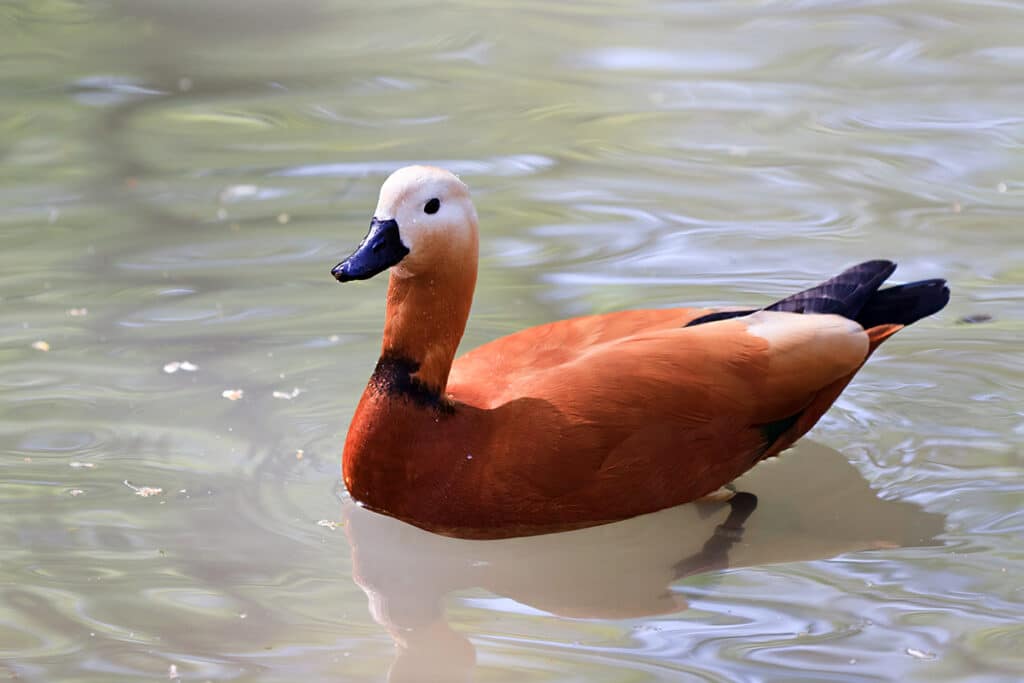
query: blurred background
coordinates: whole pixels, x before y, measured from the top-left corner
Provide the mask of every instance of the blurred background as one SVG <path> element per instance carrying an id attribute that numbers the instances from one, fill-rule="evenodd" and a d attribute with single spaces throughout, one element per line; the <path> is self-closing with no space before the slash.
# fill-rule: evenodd
<path id="1" fill-rule="evenodd" d="M 492 681 L 1018 680 L 1024 665 L 1024 478 L 1024 231 L 1024 4 L 1010 2 L 865 0 L 622 2 L 167 0 L 10 0 L 0 10 L 0 681 L 252 680 L 429 680 L 438 662 L 410 668 L 397 661 L 412 631 L 438 635 L 432 647 L 463 676 Z M 386 174 L 410 162 L 438 163 L 460 174 L 474 192 L 482 228 L 480 280 L 464 348 L 551 319 L 630 307 L 767 303 L 866 258 L 898 260 L 900 280 L 946 276 L 954 293 L 947 310 L 901 333 L 881 350 L 811 435 L 816 450 L 850 471 L 827 484 L 792 464 L 783 479 L 820 498 L 810 517 L 857 520 L 889 503 L 920 511 L 905 536 L 885 540 L 887 516 L 840 548 L 826 543 L 828 524 L 806 533 L 763 502 L 751 516 L 790 530 L 791 555 L 752 554 L 746 569 L 720 563 L 666 572 L 657 589 L 674 600 L 638 615 L 629 561 L 603 582 L 624 612 L 546 609 L 470 575 L 449 585 L 419 579 L 433 559 L 451 556 L 478 568 L 477 549 L 395 542 L 384 563 L 407 581 L 388 603 L 353 561 L 354 541 L 338 466 L 346 425 L 378 354 L 385 280 L 339 287 L 327 272 L 361 240 Z M 624 546 L 621 535 L 585 536 L 594 566 Z M 658 548 L 690 527 L 658 523 Z M 519 573 L 536 595 L 551 574 Z M 550 557 L 544 544 L 518 549 L 518 557 Z M 862 487 L 871 495 L 842 498 L 844 487 Z"/>

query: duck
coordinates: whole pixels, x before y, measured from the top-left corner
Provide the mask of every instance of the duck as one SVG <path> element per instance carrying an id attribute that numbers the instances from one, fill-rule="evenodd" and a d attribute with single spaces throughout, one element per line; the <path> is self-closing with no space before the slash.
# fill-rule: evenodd
<path id="1" fill-rule="evenodd" d="M 943 308 L 951 295 L 944 279 L 931 279 L 882 288 L 897 266 L 889 260 L 866 260 L 813 287 L 763 307 L 635 309 L 559 320 L 517 331 L 455 356 L 469 318 L 477 278 L 479 246 L 478 217 L 467 185 L 449 170 L 416 164 L 395 170 L 383 183 L 366 238 L 330 272 L 341 283 L 365 280 L 389 270 L 381 352 L 349 424 L 342 455 L 342 477 L 349 495 L 359 505 L 437 534 L 466 538 L 493 539 L 558 532 L 609 523 L 692 502 L 713 494 L 756 465 L 785 451 L 814 426 L 878 346 L 902 328 Z"/>

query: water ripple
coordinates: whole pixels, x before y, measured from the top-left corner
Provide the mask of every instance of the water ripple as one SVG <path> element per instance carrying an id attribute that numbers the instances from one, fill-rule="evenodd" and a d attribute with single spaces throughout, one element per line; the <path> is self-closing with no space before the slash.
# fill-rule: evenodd
<path id="1" fill-rule="evenodd" d="M 453 159 L 424 161 L 410 160 L 399 160 L 384 162 L 369 161 L 305 165 L 274 172 L 272 175 L 291 177 L 330 177 L 359 178 L 376 175 L 386 175 L 403 166 L 416 163 L 427 163 L 448 169 L 457 174 L 475 174 L 505 177 L 512 176 L 531 175 L 555 165 L 554 160 L 538 155 L 515 155 L 481 160 Z"/>

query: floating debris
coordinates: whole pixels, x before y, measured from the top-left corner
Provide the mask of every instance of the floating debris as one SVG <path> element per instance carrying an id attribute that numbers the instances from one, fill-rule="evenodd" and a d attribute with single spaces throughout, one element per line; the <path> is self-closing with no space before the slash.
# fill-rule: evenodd
<path id="1" fill-rule="evenodd" d="M 304 391 L 298 388 L 293 388 L 292 392 L 273 391 L 272 396 L 277 399 L 290 400 L 295 398 Z"/>
<path id="2" fill-rule="evenodd" d="M 176 665 L 171 664 L 168 669 L 168 679 L 175 680 L 180 678 L 180 676 Z"/>
<path id="3" fill-rule="evenodd" d="M 997 184 L 997 190 L 999 193 L 1003 193 L 1007 192 L 1008 188 L 1007 184 L 1005 182 L 1001 182 Z"/>
<path id="4" fill-rule="evenodd" d="M 302 460 L 304 456 L 304 450 L 302 449 L 297 449 L 295 454 L 295 458 L 298 460 Z"/>
<path id="5" fill-rule="evenodd" d="M 48 342 L 42 340 L 38 340 L 31 344 L 31 348 L 36 350 L 45 352 L 49 351 L 51 347 Z"/>
<path id="6" fill-rule="evenodd" d="M 222 397 L 232 401 L 237 401 L 242 399 L 244 395 L 244 390 L 240 389 L 227 389 L 222 392 Z"/>
<path id="7" fill-rule="evenodd" d="M 340 336 L 335 334 L 328 337 L 328 341 L 332 343 L 336 343 L 340 340 Z"/>
<path id="8" fill-rule="evenodd" d="M 962 317 L 957 320 L 957 324 L 975 324 L 989 322 L 993 320 L 992 315 L 984 313 L 979 313 L 975 314 L 970 314 Z"/>
<path id="9" fill-rule="evenodd" d="M 158 487 L 141 486 L 141 487 L 134 485 L 127 480 L 123 480 L 123 484 L 133 490 L 137 496 L 148 497 L 159 495 L 163 493 L 163 489 Z"/>
<path id="10" fill-rule="evenodd" d="M 197 365 L 186 360 L 187 361 L 175 361 L 167 363 L 163 367 L 163 371 L 168 374 L 173 374 L 179 371 L 179 370 L 187 372 L 194 372 L 199 369 Z"/>
<path id="11" fill-rule="evenodd" d="M 51 225 L 55 224 L 60 218 L 60 210 L 56 208 L 51 208 L 48 213 L 48 223 Z"/>
<path id="12" fill-rule="evenodd" d="M 955 201 L 952 205 L 951 209 L 953 213 L 958 214 L 962 213 L 962 206 L 959 201 Z"/>
<path id="13" fill-rule="evenodd" d="M 76 317 L 85 317 L 88 313 L 88 309 L 84 307 L 80 308 L 73 308 L 68 310 L 67 313 L 69 316 Z"/>
<path id="14" fill-rule="evenodd" d="M 929 652 L 914 648 L 907 648 L 906 651 L 907 654 L 915 658 L 925 660 L 931 660 L 936 658 L 936 653 Z"/>
<path id="15" fill-rule="evenodd" d="M 339 526 L 339 523 L 333 520 L 324 519 L 317 521 L 317 525 L 323 527 L 327 528 L 333 531 Z"/>
<path id="16" fill-rule="evenodd" d="M 80 489 L 72 489 L 68 492 L 71 496 L 75 497 L 79 496 L 83 494 L 84 494 L 84 490 Z"/>
<path id="17" fill-rule="evenodd" d="M 288 213 L 282 213 L 277 216 L 277 222 L 282 225 L 286 224 L 290 221 L 290 217 Z"/>
<path id="18" fill-rule="evenodd" d="M 73 461 L 69 463 L 69 467 L 76 468 L 85 468 L 90 469 L 95 468 L 95 463 L 89 462 Z"/>

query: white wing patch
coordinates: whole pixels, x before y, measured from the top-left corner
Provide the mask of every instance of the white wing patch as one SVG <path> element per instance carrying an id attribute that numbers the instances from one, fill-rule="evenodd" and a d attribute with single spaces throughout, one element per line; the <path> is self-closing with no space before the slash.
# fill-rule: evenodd
<path id="1" fill-rule="evenodd" d="M 769 342 L 771 359 L 771 374 L 776 377 L 785 376 L 804 379 L 823 386 L 852 372 L 862 364 L 868 354 L 869 338 L 863 328 L 856 322 L 837 315 L 823 314 L 803 314 L 768 311 L 760 311 L 741 319 L 748 324 L 747 332 Z"/>

